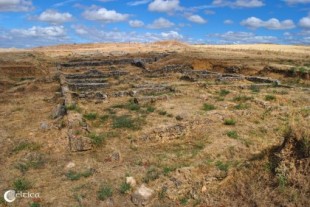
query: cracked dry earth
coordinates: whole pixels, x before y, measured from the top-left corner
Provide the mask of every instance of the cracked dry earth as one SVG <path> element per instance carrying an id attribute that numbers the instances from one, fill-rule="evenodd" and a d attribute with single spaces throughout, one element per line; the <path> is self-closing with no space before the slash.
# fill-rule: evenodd
<path id="1" fill-rule="evenodd" d="M 310 206 L 309 155 L 310 98 L 309 76 L 310 60 L 307 47 L 279 46 L 258 45 L 247 48 L 194 46 L 168 42 L 142 45 L 119 44 L 115 45 L 81 45 L 41 48 L 25 51 L 2 52 L 0 59 L 0 157 L 0 188 L 2 193 L 10 189 L 18 191 L 40 193 L 40 198 L 19 198 L 10 205 L 0 198 L 0 206 L 186 206 Z"/>

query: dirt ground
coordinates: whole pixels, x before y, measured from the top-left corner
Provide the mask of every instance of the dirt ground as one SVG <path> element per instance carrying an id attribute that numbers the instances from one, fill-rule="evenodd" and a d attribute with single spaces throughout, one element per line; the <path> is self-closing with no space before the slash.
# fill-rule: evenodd
<path id="1" fill-rule="evenodd" d="M 18 198 L 12 203 L 7 203 L 1 196 L 0 206 L 143 206 L 310 206 L 310 200 L 310 55 L 308 46 L 260 45 L 189 45 L 179 42 L 168 41 L 153 43 L 64 45 L 24 50 L 0 50 L 0 176 L 0 189 L 2 194 L 9 189 L 40 194 L 39 198 Z M 140 195 L 142 184 L 147 187 L 151 195 Z M 57 108 L 63 107 L 64 113 L 56 116 Z"/>

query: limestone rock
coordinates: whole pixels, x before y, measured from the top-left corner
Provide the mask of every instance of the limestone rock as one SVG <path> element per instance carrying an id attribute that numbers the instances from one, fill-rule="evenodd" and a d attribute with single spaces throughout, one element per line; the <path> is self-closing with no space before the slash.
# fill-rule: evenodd
<path id="1" fill-rule="evenodd" d="M 132 177 L 126 177 L 126 183 L 130 185 L 131 187 L 135 187 L 136 185 L 136 180 Z"/>
<path id="2" fill-rule="evenodd" d="M 133 193 L 132 198 L 132 202 L 136 205 L 140 206 L 144 206 L 151 202 L 151 201 L 154 196 L 154 190 L 151 189 L 147 187 L 143 184 Z"/>
<path id="3" fill-rule="evenodd" d="M 70 146 L 70 150 L 73 152 L 77 152 L 91 150 L 92 148 L 92 143 L 90 139 L 91 138 L 86 137 L 70 136 L 69 135 Z"/>
<path id="4" fill-rule="evenodd" d="M 54 109 L 52 113 L 52 119 L 55 119 L 63 116 L 66 115 L 66 109 L 64 104 L 58 104 Z"/>

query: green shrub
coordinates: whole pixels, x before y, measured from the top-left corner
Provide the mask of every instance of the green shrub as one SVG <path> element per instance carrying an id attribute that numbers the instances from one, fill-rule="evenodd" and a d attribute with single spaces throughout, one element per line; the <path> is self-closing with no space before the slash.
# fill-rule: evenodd
<path id="1" fill-rule="evenodd" d="M 144 122 L 145 121 L 141 118 L 135 118 L 135 119 L 128 115 L 123 115 L 121 116 L 115 116 L 113 120 L 113 128 L 126 128 L 134 130 L 139 130 Z"/>
<path id="2" fill-rule="evenodd" d="M 222 88 L 219 92 L 220 97 L 221 96 L 225 96 L 229 94 L 230 92 L 230 91 L 223 89 Z"/>
<path id="3" fill-rule="evenodd" d="M 238 110 L 244 110 L 249 108 L 249 104 L 240 103 L 240 104 L 235 105 L 235 107 L 234 108 Z"/>
<path id="4" fill-rule="evenodd" d="M 66 110 L 72 111 L 76 111 L 79 112 L 82 110 L 77 106 L 79 105 L 74 104 L 70 104 L 65 106 Z"/>
<path id="5" fill-rule="evenodd" d="M 260 88 L 256 85 L 252 85 L 251 84 L 250 89 L 253 93 L 259 93 L 260 92 Z"/>
<path id="6" fill-rule="evenodd" d="M 236 123 L 237 122 L 233 119 L 226 119 L 225 121 L 224 119 L 224 124 L 227 125 L 235 125 Z"/>
<path id="7" fill-rule="evenodd" d="M 85 178 L 92 176 L 90 175 L 93 175 L 93 170 L 91 169 L 89 169 L 83 172 L 78 172 L 72 171 L 70 170 L 67 174 L 66 172 L 66 177 L 70 180 L 75 181 L 73 180 L 78 180 L 82 177 L 86 177 Z"/>
<path id="8" fill-rule="evenodd" d="M 99 117 L 99 118 L 101 122 L 106 122 L 109 118 L 111 116 L 107 115 L 103 115 Z"/>
<path id="9" fill-rule="evenodd" d="M 140 109 L 140 105 L 135 103 L 131 100 L 127 103 L 125 104 L 120 104 L 112 106 L 112 108 L 117 108 L 130 110 L 135 111 L 139 111 Z"/>
<path id="10" fill-rule="evenodd" d="M 209 111 L 217 109 L 216 108 L 214 105 L 205 103 L 203 106 L 203 110 L 205 111 Z"/>
<path id="11" fill-rule="evenodd" d="M 30 207 L 40 207 L 41 205 L 41 204 L 37 202 L 34 202 L 30 204 Z"/>
<path id="12" fill-rule="evenodd" d="M 149 183 L 147 182 L 155 180 L 159 178 L 160 173 L 157 168 L 156 168 L 152 166 L 148 169 L 148 170 L 145 177 L 143 179 L 144 182 Z"/>
<path id="13" fill-rule="evenodd" d="M 276 97 L 273 95 L 266 95 L 265 98 L 266 101 L 272 101 L 276 100 Z"/>
<path id="14" fill-rule="evenodd" d="M 239 137 L 237 132 L 235 131 L 229 131 L 226 133 L 228 137 L 235 139 L 239 139 L 237 138 Z"/>
<path id="15" fill-rule="evenodd" d="M 99 134 L 99 135 L 95 133 L 90 133 L 88 136 L 92 141 L 93 144 L 97 146 L 98 146 L 102 145 L 105 141 L 106 136 L 103 135 L 105 134 Z"/>
<path id="16" fill-rule="evenodd" d="M 38 144 L 33 142 L 30 142 L 26 140 L 24 141 L 22 141 L 17 144 L 18 145 L 14 147 L 12 151 L 14 153 L 16 153 L 23 150 L 29 150 L 34 151 L 40 149 L 41 145 Z"/>
<path id="17" fill-rule="evenodd" d="M 18 178 L 20 179 L 15 180 L 13 184 L 14 190 L 17 191 L 23 191 L 28 190 L 31 186 L 30 182 L 23 178 Z"/>
<path id="18" fill-rule="evenodd" d="M 113 191 L 111 187 L 109 186 L 105 186 L 101 187 L 97 193 L 97 195 L 98 199 L 103 201 L 110 197 L 112 197 L 113 193 Z"/>
<path id="19" fill-rule="evenodd" d="M 151 113 L 155 111 L 155 107 L 151 106 L 147 106 L 147 112 L 150 112 Z"/>
<path id="20" fill-rule="evenodd" d="M 235 97 L 234 98 L 233 100 L 237 102 L 245 102 L 253 99 L 253 97 L 248 96 L 244 95 L 240 95 Z"/>
<path id="21" fill-rule="evenodd" d="M 163 174 L 166 176 L 170 174 L 170 172 L 174 171 L 174 169 L 170 167 L 164 167 L 163 170 Z"/>
<path id="22" fill-rule="evenodd" d="M 180 204 L 183 205 L 187 205 L 188 203 L 188 198 L 185 197 L 180 199 Z"/>
<path id="23" fill-rule="evenodd" d="M 97 113 L 87 113 L 89 114 L 84 114 L 83 117 L 88 120 L 95 120 L 97 117 Z"/>
<path id="24" fill-rule="evenodd" d="M 130 191 L 131 187 L 130 184 L 129 184 L 125 182 L 123 182 L 122 184 L 121 182 L 120 188 L 120 192 L 123 194 L 128 193 L 126 192 Z"/>
<path id="25" fill-rule="evenodd" d="M 229 168 L 229 164 L 228 163 L 224 163 L 220 161 L 217 161 L 215 164 L 216 166 L 219 170 L 227 172 Z"/>

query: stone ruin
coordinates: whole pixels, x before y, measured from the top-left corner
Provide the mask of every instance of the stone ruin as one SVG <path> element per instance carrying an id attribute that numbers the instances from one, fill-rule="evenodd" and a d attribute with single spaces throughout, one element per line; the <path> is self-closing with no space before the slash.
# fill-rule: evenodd
<path id="1" fill-rule="evenodd" d="M 129 96 L 134 98 L 135 103 L 140 104 L 147 104 L 161 101 L 168 100 L 170 96 L 174 96 L 180 93 L 176 88 L 166 84 L 134 83 L 141 80 L 136 75 L 132 75 L 127 71 L 119 69 L 127 65 L 141 69 L 141 76 L 160 78 L 175 74 L 181 74 L 177 77 L 182 81 L 198 82 L 210 79 L 226 83 L 226 82 L 247 81 L 264 85 L 278 85 L 282 84 L 278 80 L 257 76 L 245 76 L 240 74 L 241 68 L 237 66 L 230 66 L 224 68 L 225 73 L 214 72 L 207 70 L 194 70 L 192 66 L 188 64 L 171 64 L 155 70 L 148 69 L 147 65 L 154 63 L 159 60 L 168 56 L 170 54 L 164 54 L 151 57 L 120 58 L 91 61 L 80 59 L 58 64 L 57 67 L 61 73 L 60 78 L 60 82 L 64 99 L 64 104 L 58 106 L 58 111 L 61 115 L 54 113 L 56 117 L 67 115 L 68 127 L 68 135 L 70 150 L 73 152 L 92 150 L 92 145 L 91 140 L 86 136 L 89 132 L 87 124 L 79 113 L 72 111 L 65 111 L 66 107 L 74 105 L 77 101 L 81 99 L 101 101 L 106 100 L 110 97 L 118 98 L 124 96 Z M 178 137 L 185 133 L 185 128 L 181 125 L 176 125 L 163 129 L 158 129 L 147 135 L 141 137 L 140 140 L 160 140 L 169 137 Z M 118 79 L 123 76 L 123 83 L 131 83 L 131 88 L 124 90 L 118 90 L 112 79 Z M 76 72 L 75 68 L 83 69 L 84 73 Z M 82 132 L 76 135 L 76 131 Z M 103 68 L 108 65 L 108 69 Z"/>

